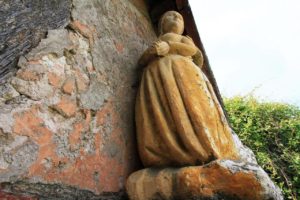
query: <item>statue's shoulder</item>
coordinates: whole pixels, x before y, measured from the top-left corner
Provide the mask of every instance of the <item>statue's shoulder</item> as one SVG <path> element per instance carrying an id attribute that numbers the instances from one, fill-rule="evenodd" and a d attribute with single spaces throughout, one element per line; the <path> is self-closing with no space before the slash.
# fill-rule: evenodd
<path id="1" fill-rule="evenodd" d="M 183 36 L 178 34 L 172 33 L 167 33 L 165 34 L 160 36 L 159 38 L 160 40 L 168 42 L 169 41 L 176 42 L 180 42 L 182 40 Z"/>

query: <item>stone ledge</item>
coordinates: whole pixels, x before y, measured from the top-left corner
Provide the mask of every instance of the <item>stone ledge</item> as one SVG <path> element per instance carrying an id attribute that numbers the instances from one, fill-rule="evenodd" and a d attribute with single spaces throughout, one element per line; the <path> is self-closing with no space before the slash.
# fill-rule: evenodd
<path id="1" fill-rule="evenodd" d="M 114 192 L 105 192 L 97 195 L 90 191 L 82 189 L 79 189 L 75 187 L 66 186 L 61 184 L 51 184 L 35 183 L 31 183 L 20 181 L 13 183 L 1 183 L 0 190 L 0 200 L 2 195 L 8 197 L 13 200 L 34 200 L 38 199 L 49 200 L 72 200 L 76 199 L 85 200 L 125 200 L 127 199 L 126 195 L 124 191 Z"/>
<path id="2" fill-rule="evenodd" d="M 128 178 L 126 186 L 128 195 L 131 200 L 187 200 L 235 200 L 281 200 L 283 199 L 280 191 L 272 182 L 266 173 L 258 165 L 241 162 L 237 162 L 229 160 L 218 160 L 202 166 L 195 166 L 179 168 L 169 168 L 159 169 L 149 168 L 135 172 Z"/>

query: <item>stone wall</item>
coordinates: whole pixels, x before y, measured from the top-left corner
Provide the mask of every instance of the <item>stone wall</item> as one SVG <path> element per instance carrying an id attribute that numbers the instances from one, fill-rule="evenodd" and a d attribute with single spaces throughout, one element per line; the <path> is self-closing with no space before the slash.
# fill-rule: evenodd
<path id="1" fill-rule="evenodd" d="M 23 198 L 52 198 L 71 199 L 82 197 L 79 199 L 122 199 L 125 180 L 130 173 L 139 167 L 139 162 L 136 150 L 133 114 L 138 75 L 137 60 L 141 54 L 156 37 L 147 14 L 147 9 L 143 0 L 108 0 L 104 1 L 94 0 L 87 1 L 72 0 L 71 21 L 67 27 L 49 31 L 46 38 L 41 41 L 38 46 L 19 59 L 17 74 L 0 87 L 0 174 L 1 190 L 0 195 L 12 193 L 27 196 Z"/>
<path id="2" fill-rule="evenodd" d="M 64 26 L 69 22 L 70 16 L 71 0 L 0 0 L 0 82 L 4 82 L 9 75 L 16 71 L 16 64 L 19 57 L 37 45 L 39 42 L 45 35 L 48 29 L 53 29 Z"/>

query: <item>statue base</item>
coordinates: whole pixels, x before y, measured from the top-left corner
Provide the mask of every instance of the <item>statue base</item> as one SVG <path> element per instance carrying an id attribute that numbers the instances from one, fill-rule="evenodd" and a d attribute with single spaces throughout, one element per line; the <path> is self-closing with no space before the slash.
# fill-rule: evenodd
<path id="1" fill-rule="evenodd" d="M 205 200 L 235 200 L 239 199 L 244 200 L 259 200 L 270 199 L 279 200 L 283 199 L 280 190 L 273 183 L 265 172 L 257 165 L 243 162 L 239 162 L 228 160 L 217 160 L 202 166 L 194 166 L 179 168 L 149 168 L 138 171 L 130 175 L 127 181 L 126 188 L 130 200 Z"/>

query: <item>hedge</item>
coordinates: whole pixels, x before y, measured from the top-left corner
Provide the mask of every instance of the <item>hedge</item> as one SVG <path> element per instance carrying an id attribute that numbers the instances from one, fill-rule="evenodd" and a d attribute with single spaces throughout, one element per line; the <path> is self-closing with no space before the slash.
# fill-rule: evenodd
<path id="1" fill-rule="evenodd" d="M 252 96 L 239 96 L 231 98 L 224 98 L 225 107 L 228 114 L 230 123 L 234 130 L 239 136 L 243 143 L 253 150 L 259 163 L 269 175 L 271 178 L 282 190 L 286 199 L 290 199 L 297 200 L 300 195 L 300 113 L 300 109 L 296 106 L 282 103 L 266 102 L 261 102 Z"/>

